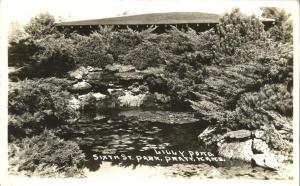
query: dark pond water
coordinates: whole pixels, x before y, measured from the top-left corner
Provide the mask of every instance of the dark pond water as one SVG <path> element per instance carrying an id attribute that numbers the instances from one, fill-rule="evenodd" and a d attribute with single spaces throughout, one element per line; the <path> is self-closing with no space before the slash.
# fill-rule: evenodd
<path id="1" fill-rule="evenodd" d="M 97 164 L 101 164 L 101 161 L 94 161 L 92 154 L 115 154 L 138 155 L 148 155 L 150 156 L 155 155 L 154 149 L 160 150 L 187 151 L 202 151 L 198 141 L 197 136 L 207 127 L 207 123 L 198 122 L 183 124 L 168 124 L 156 122 L 138 121 L 120 116 L 116 113 L 108 115 L 100 121 L 95 121 L 87 119 L 74 125 L 72 129 L 75 133 L 68 138 L 77 141 L 86 154 L 88 159 L 87 165 L 90 169 L 94 170 L 98 168 Z M 134 164 L 137 162 L 121 162 L 115 161 L 116 163 L 129 164 Z M 152 163 L 157 164 L 157 162 L 138 162 L 144 164 L 153 165 Z"/>
<path id="2" fill-rule="evenodd" d="M 91 119 L 87 119 L 72 126 L 73 135 L 69 134 L 68 138 L 77 142 L 81 147 L 87 157 L 86 167 L 92 172 L 100 170 L 107 162 L 93 159 L 93 155 L 117 155 L 124 154 L 133 156 L 137 155 L 156 156 L 155 150 L 192 151 L 205 151 L 198 141 L 197 137 L 209 124 L 201 121 L 192 123 L 182 124 L 168 124 L 156 122 L 139 121 L 131 118 L 126 118 L 116 113 L 105 115 L 101 121 L 94 121 Z M 165 167 L 164 172 L 170 176 L 178 175 L 184 177 L 215 178 L 215 177 L 224 178 L 242 178 L 267 179 L 277 178 L 281 180 L 281 176 L 274 172 L 258 167 L 252 167 L 252 165 L 233 161 L 218 163 L 207 162 L 171 163 L 152 161 L 124 161 L 114 160 L 109 162 L 110 167 L 131 167 L 134 169 L 139 166 L 155 167 L 158 169 Z"/>

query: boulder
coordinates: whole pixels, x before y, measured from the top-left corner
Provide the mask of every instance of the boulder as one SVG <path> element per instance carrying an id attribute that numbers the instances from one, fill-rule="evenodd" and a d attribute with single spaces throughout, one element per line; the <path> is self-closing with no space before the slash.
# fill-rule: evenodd
<path id="1" fill-rule="evenodd" d="M 87 93 L 89 94 L 85 94 L 78 96 L 78 98 L 80 101 L 84 101 L 90 99 L 92 97 L 92 93 Z"/>
<path id="2" fill-rule="evenodd" d="M 145 97 L 145 94 L 142 94 L 134 95 L 130 92 L 129 91 L 125 91 L 125 95 L 118 97 L 119 103 L 120 101 L 120 106 L 123 107 L 140 107 L 142 104 Z"/>
<path id="3" fill-rule="evenodd" d="M 252 155 L 252 159 L 255 163 L 257 165 L 261 167 L 268 168 L 274 170 L 278 170 L 280 168 L 280 164 L 278 160 L 278 157 L 276 155 L 269 153 L 265 153 L 267 154 L 258 154 Z"/>
<path id="4" fill-rule="evenodd" d="M 262 130 L 254 130 L 256 131 L 252 131 L 252 134 L 254 138 L 266 140 L 266 132 Z"/>
<path id="5" fill-rule="evenodd" d="M 223 137 L 226 139 L 247 139 L 251 137 L 251 131 L 249 130 L 243 130 L 245 129 L 241 130 L 227 132 L 226 135 L 225 133 Z"/>
<path id="6" fill-rule="evenodd" d="M 74 79 L 81 80 L 84 76 L 88 74 L 89 70 L 88 72 L 88 69 L 82 66 L 80 66 L 80 67 L 72 71 L 68 72 L 68 75 L 70 79 Z"/>
<path id="7" fill-rule="evenodd" d="M 96 101 L 99 101 L 104 99 L 108 96 L 107 95 L 99 93 L 95 93 L 91 92 L 90 93 L 78 96 L 78 98 L 80 101 L 84 101 L 89 99 L 91 98 L 95 98 Z"/>
<path id="8" fill-rule="evenodd" d="M 167 85 L 167 82 L 161 77 L 157 77 L 154 75 L 149 75 L 147 76 L 146 76 L 145 80 L 149 88 L 149 91 L 152 92 L 156 92 L 163 93 L 168 91 L 169 89 Z"/>
<path id="9" fill-rule="evenodd" d="M 257 154 L 268 153 L 269 153 L 270 150 L 267 143 L 264 141 L 260 139 L 253 139 L 253 143 L 252 148 L 253 152 Z"/>
<path id="10" fill-rule="evenodd" d="M 73 84 L 73 85 L 69 87 L 69 91 L 75 93 L 89 92 L 92 88 L 92 87 L 89 83 L 85 82 L 79 82 L 75 84 Z"/>
<path id="11" fill-rule="evenodd" d="M 98 72 L 102 71 L 102 68 L 94 67 L 88 66 L 87 68 L 88 72 Z"/>
<path id="12" fill-rule="evenodd" d="M 146 74 L 142 72 L 118 72 L 120 73 L 115 73 L 116 78 L 117 78 L 121 81 L 126 82 L 130 82 L 135 83 L 133 82 L 138 82 L 142 81 L 144 77 Z"/>
<path id="13" fill-rule="evenodd" d="M 111 84 L 119 84 L 119 79 L 112 73 L 105 73 L 101 71 L 97 72 L 90 72 L 86 77 L 86 81 L 93 85 L 103 87 L 107 87 Z"/>
<path id="14" fill-rule="evenodd" d="M 94 121 L 102 121 L 108 118 L 102 115 L 99 115 L 93 118 Z"/>
<path id="15" fill-rule="evenodd" d="M 134 66 L 130 65 L 114 64 L 111 65 L 111 64 L 107 65 L 106 64 L 105 69 L 106 71 L 115 73 L 116 72 L 132 72 L 136 70 Z"/>
<path id="16" fill-rule="evenodd" d="M 152 94 L 147 93 L 142 105 L 140 105 L 144 108 L 158 109 L 159 110 L 171 109 L 172 107 L 173 101 L 172 103 L 171 97 L 164 94 L 161 94 L 156 92 Z"/>
<path id="17" fill-rule="evenodd" d="M 135 95 L 137 95 L 141 93 L 141 91 L 139 87 L 135 87 L 131 89 L 131 93 Z"/>
<path id="18" fill-rule="evenodd" d="M 107 93 L 108 91 L 109 95 L 115 96 L 113 97 L 118 97 L 126 95 L 125 94 L 125 93 L 124 89 L 120 88 L 109 88 L 108 90 L 107 88 Z"/>
<path id="19" fill-rule="evenodd" d="M 72 109 L 77 110 L 81 109 L 80 108 L 80 101 L 73 96 L 72 96 L 70 100 L 69 101 L 70 105 L 69 105 Z"/>
<path id="20" fill-rule="evenodd" d="M 93 93 L 92 96 L 96 98 L 97 101 L 105 99 L 107 96 L 107 95 L 99 93 Z"/>
<path id="21" fill-rule="evenodd" d="M 226 142 L 221 144 L 218 150 L 219 155 L 226 158 L 230 159 L 234 159 L 241 160 L 247 162 L 251 162 L 252 156 L 253 156 L 252 147 L 252 141 L 251 139 L 243 142 L 236 142 L 226 143 Z"/>
<path id="22" fill-rule="evenodd" d="M 101 81 L 103 76 L 103 72 L 91 72 L 87 74 L 86 79 L 88 82 L 93 83 L 98 83 L 98 81 Z"/>
<path id="23" fill-rule="evenodd" d="M 104 112 L 108 110 L 119 108 L 119 104 L 117 100 L 116 99 L 112 99 L 112 97 L 108 96 L 102 100 L 98 102 L 96 102 L 96 107 L 97 111 L 102 113 L 103 112 Z"/>

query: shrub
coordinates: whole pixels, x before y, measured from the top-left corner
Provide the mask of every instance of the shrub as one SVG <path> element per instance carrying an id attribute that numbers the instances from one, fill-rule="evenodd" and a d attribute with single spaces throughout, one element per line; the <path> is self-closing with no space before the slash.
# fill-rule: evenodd
<path id="1" fill-rule="evenodd" d="M 49 130 L 45 130 L 41 135 L 35 136 L 31 138 L 25 138 L 20 141 L 17 141 L 14 143 L 9 144 L 9 159 L 10 169 L 17 168 L 17 172 L 24 171 L 30 176 L 35 175 L 45 177 L 59 176 L 68 177 L 80 176 L 82 173 L 81 169 L 85 160 L 85 156 L 76 143 L 70 141 L 66 141 L 55 136 L 53 131 Z M 14 171 L 10 171 L 14 174 L 18 174 L 15 169 Z"/>
<path id="2" fill-rule="evenodd" d="M 14 87 L 9 90 L 8 102 L 9 122 L 9 133 L 13 136 L 18 137 L 22 137 L 26 136 L 40 133 L 45 127 L 49 128 L 53 128 L 59 125 L 67 123 L 76 117 L 77 114 L 69 105 L 68 99 L 70 98 L 70 94 L 62 88 L 69 82 L 52 78 L 50 79 L 41 79 L 37 81 L 29 80 L 21 81 L 15 84 Z M 61 86 L 57 86 L 57 83 L 61 83 Z"/>
<path id="3" fill-rule="evenodd" d="M 293 101 L 292 94 L 288 91 L 286 86 L 282 84 L 274 84 L 270 85 L 266 85 L 258 92 L 245 94 L 240 100 L 238 104 L 238 106 L 243 107 L 241 106 L 246 105 L 255 108 L 261 108 L 265 110 L 272 110 L 286 116 L 292 116 L 293 112 Z"/>
<path id="4" fill-rule="evenodd" d="M 134 31 L 130 29 L 125 29 L 127 30 L 123 30 L 112 32 L 109 36 L 109 41 L 108 39 L 109 45 L 109 53 L 113 56 L 114 60 L 119 62 L 123 61 L 123 57 L 130 51 L 136 49 L 138 45 L 142 43 L 144 38 L 142 34 L 142 33 Z"/>
<path id="5" fill-rule="evenodd" d="M 74 58 L 75 58 L 74 53 L 75 49 L 74 47 L 73 40 L 69 38 L 65 38 L 64 36 L 48 35 L 42 39 L 34 42 L 38 48 L 35 53 L 32 57 L 33 62 L 33 77 L 46 77 L 53 76 L 60 77 L 64 76 L 67 72 L 75 67 Z"/>
<path id="6" fill-rule="evenodd" d="M 9 43 L 8 50 L 8 65 L 11 66 L 21 67 L 24 66 L 33 64 L 32 57 L 38 49 L 38 47 L 37 47 L 32 39 L 26 36 L 26 37 L 23 38 L 19 40 L 15 39 L 17 40 L 12 39 Z"/>
<path id="7" fill-rule="evenodd" d="M 72 34 L 72 38 L 75 42 L 75 61 L 77 65 L 88 66 L 99 67 L 103 68 L 104 67 L 108 64 L 112 64 L 113 62 L 113 57 L 108 52 L 109 47 L 108 43 L 105 42 L 105 38 L 101 33 L 95 32 L 88 36 L 84 36 L 76 34 Z"/>
<path id="8" fill-rule="evenodd" d="M 269 32 L 271 36 L 275 41 L 279 41 L 284 43 L 293 41 L 292 32 L 293 34 L 293 27 L 291 18 L 291 14 L 285 11 L 285 9 L 282 9 L 274 7 L 262 7 L 262 16 L 268 18 L 275 19 L 275 26 L 271 27 L 269 30 Z"/>
<path id="9" fill-rule="evenodd" d="M 11 38 L 8 50 L 8 61 L 9 65 L 16 66 L 26 66 L 25 71 L 20 71 L 21 80 L 27 77 L 31 78 L 35 77 L 62 76 L 67 71 L 74 67 L 73 52 L 74 54 L 73 41 L 66 38 L 56 30 L 56 27 L 54 26 L 55 18 L 47 13 L 45 14 L 40 14 L 33 18 L 31 20 L 28 25 L 24 27 L 25 32 L 24 34 L 25 36 L 20 39 Z"/>
<path id="10" fill-rule="evenodd" d="M 129 51 L 129 53 L 128 54 L 124 56 L 124 63 L 130 65 L 128 64 L 135 66 L 138 70 L 142 70 L 147 68 L 148 67 L 156 67 L 164 63 L 165 58 L 164 53 L 160 50 L 158 46 L 157 46 L 152 43 L 148 42 L 144 42 L 140 44 L 133 50 Z"/>
<path id="11" fill-rule="evenodd" d="M 152 43 L 155 43 L 163 52 L 175 55 L 180 55 L 186 52 L 192 52 L 196 51 L 196 48 L 198 36 L 194 30 L 190 29 L 189 28 L 187 32 L 181 31 L 175 27 L 171 27 L 173 28 L 166 33 L 165 33 L 157 35 L 158 34 L 153 34 L 147 37 L 147 40 Z"/>

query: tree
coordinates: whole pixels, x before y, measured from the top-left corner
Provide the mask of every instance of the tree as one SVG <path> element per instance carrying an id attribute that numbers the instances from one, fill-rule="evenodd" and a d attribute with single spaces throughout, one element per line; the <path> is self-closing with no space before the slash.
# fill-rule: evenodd
<path id="1" fill-rule="evenodd" d="M 31 19 L 29 23 L 24 27 L 24 29 L 26 36 L 20 39 L 11 39 L 11 41 L 8 50 L 8 59 L 9 65 L 13 66 L 26 67 L 19 71 L 17 76 L 22 79 L 26 77 L 35 77 L 60 76 L 66 74 L 64 73 L 74 67 L 73 48 L 73 40 L 65 37 L 56 29 L 55 25 L 55 17 L 47 13 L 41 13 Z"/>
<path id="2" fill-rule="evenodd" d="M 55 26 L 54 27 L 55 21 L 55 20 L 54 16 L 53 16 L 48 13 L 41 13 L 31 19 L 29 23 L 24 28 L 25 32 L 29 34 L 29 36 L 33 38 L 34 39 L 40 39 L 47 35 L 58 33 Z"/>
<path id="3" fill-rule="evenodd" d="M 288 42 L 292 42 L 292 37 L 293 27 L 291 18 L 291 14 L 287 12 L 286 11 L 285 9 L 274 7 L 264 7 L 262 8 L 261 8 L 263 12 L 262 15 L 263 17 L 275 19 L 275 26 L 270 29 L 269 31 L 273 38 L 277 41 L 282 41 L 283 43 Z"/>

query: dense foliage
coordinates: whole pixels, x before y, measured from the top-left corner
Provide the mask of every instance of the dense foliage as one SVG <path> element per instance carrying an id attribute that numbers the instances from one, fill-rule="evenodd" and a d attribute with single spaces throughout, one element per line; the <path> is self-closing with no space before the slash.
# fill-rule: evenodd
<path id="1" fill-rule="evenodd" d="M 28 171 L 32 173 L 28 176 L 50 177 L 50 175 L 53 177 L 76 177 L 81 176 L 82 172 L 79 168 L 83 166 L 83 163 L 85 159 L 84 155 L 75 142 L 66 141 L 59 138 L 55 136 L 53 132 L 49 130 L 45 130 L 42 134 L 29 138 L 28 137 L 21 140 L 14 144 L 9 145 L 10 158 L 9 160 L 11 165 L 18 167 L 18 171 Z"/>
<path id="2" fill-rule="evenodd" d="M 262 16 L 268 18 L 275 19 L 275 26 L 271 27 L 269 31 L 271 35 L 271 37 L 277 41 L 282 42 L 292 42 L 293 38 L 292 35 L 293 31 L 293 27 L 291 18 L 291 14 L 286 12 L 284 9 L 273 7 L 265 7 L 261 8 L 263 12 L 262 11 Z"/>
<path id="3" fill-rule="evenodd" d="M 81 35 L 77 33 L 70 33 L 66 34 L 57 31 L 53 25 L 54 21 L 53 17 L 47 14 L 37 15 L 25 28 L 25 34 L 19 39 L 11 39 L 9 49 L 9 65 L 22 68 L 14 75 L 23 80 L 10 85 L 8 105 L 10 140 L 18 145 L 9 145 L 15 157 L 25 154 L 20 169 L 34 171 L 54 163 L 55 168 L 65 170 L 69 167 L 80 164 L 83 160 L 81 152 L 75 144 L 70 142 L 61 140 L 50 132 L 42 133 L 45 129 L 53 129 L 68 123 L 77 116 L 75 110 L 71 108 L 68 101 L 72 97 L 67 88 L 72 82 L 64 78 L 70 70 L 75 67 L 90 66 L 89 69 L 107 69 L 107 64 L 131 65 L 138 71 L 148 70 L 154 67 L 160 67 L 161 71 L 143 79 L 143 84 L 153 95 L 158 93 L 168 97 L 168 103 L 173 103 L 182 109 L 190 109 L 196 112 L 198 116 L 219 128 L 221 132 L 231 130 L 247 129 L 251 130 L 260 129 L 267 131 L 270 144 L 275 149 L 283 150 L 287 143 L 279 143 L 283 137 L 275 130 L 282 130 L 289 131 L 293 112 L 293 63 L 292 26 L 289 19 L 290 15 L 281 10 L 274 8 L 264 8 L 263 16 L 276 19 L 275 27 L 265 30 L 264 25 L 257 17 L 243 15 L 237 8 L 225 14 L 220 18 L 220 23 L 213 29 L 199 33 L 191 29 L 181 31 L 174 27 L 165 33 L 157 34 L 152 32 L 154 28 L 139 32 L 130 29 L 118 31 L 114 31 L 110 28 L 102 28 L 88 35 Z M 82 110 L 88 112 L 96 108 L 96 104 L 105 107 L 110 104 L 112 99 L 106 99 L 98 103 L 94 97 L 90 96 L 83 100 Z M 59 154 L 53 152 L 58 146 L 62 149 Z M 148 97 L 148 102 L 154 102 L 154 98 Z M 74 154 L 74 161 L 67 159 Z M 34 154 L 36 150 L 42 153 Z"/>
<path id="4" fill-rule="evenodd" d="M 12 38 L 9 42 L 8 53 L 8 62 L 10 66 L 23 67 L 24 72 L 20 71 L 20 78 L 23 79 L 27 77 L 40 77 L 57 76 L 61 76 L 67 71 L 71 69 L 74 65 L 73 51 L 74 49 L 73 40 L 65 38 L 63 34 L 59 33 L 54 25 L 55 18 L 47 13 L 45 14 L 40 14 L 33 18 L 31 20 L 28 25 L 25 26 L 24 31 L 25 36 L 17 40 Z"/>
<path id="5" fill-rule="evenodd" d="M 41 79 L 37 81 L 31 80 L 24 80 L 12 85 L 13 87 L 9 90 L 8 107 L 8 112 L 10 116 L 8 125 L 10 134 L 11 134 L 10 138 L 30 136 L 38 134 L 46 128 L 53 128 L 63 124 L 68 123 L 71 119 L 76 117 L 76 113 L 73 109 L 69 107 L 68 98 L 69 100 L 70 94 L 64 88 L 70 84 L 70 82 L 66 80 L 54 78 L 47 79 Z"/>

